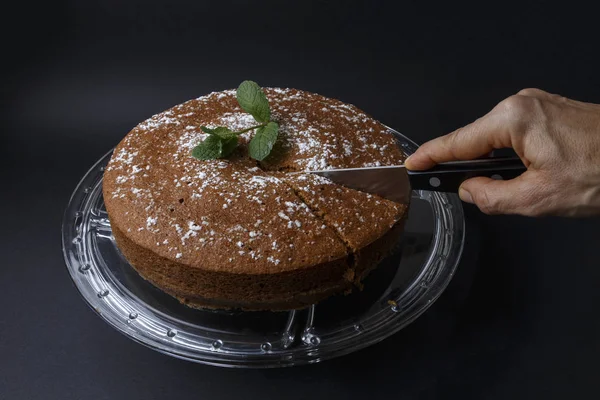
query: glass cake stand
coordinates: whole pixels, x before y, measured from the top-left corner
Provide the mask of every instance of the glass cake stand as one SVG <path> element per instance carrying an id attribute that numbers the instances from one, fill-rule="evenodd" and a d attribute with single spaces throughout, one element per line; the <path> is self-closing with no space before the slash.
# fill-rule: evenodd
<path id="1" fill-rule="evenodd" d="M 165 354 L 192 361 L 225 367 L 279 367 L 313 363 L 352 352 L 381 341 L 411 323 L 438 298 L 453 276 L 462 252 L 464 233 L 464 218 L 461 203 L 456 195 L 423 191 L 414 191 L 404 232 L 396 251 L 385 259 L 364 281 L 364 290 L 347 295 L 337 295 L 301 311 L 276 312 L 208 311 L 188 308 L 141 278 L 121 254 L 115 244 L 102 196 L 102 180 L 104 168 L 110 159 L 111 151 L 99 160 L 80 181 L 71 198 L 64 216 L 62 230 L 63 252 L 70 276 L 84 299 L 99 316 L 116 329 L 136 341 Z M 418 146 L 400 133 L 395 132 L 405 154 L 412 154 Z"/>

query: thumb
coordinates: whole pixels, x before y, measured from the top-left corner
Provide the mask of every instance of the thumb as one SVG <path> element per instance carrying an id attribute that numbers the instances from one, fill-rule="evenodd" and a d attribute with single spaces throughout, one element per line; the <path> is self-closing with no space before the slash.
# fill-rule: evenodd
<path id="1" fill-rule="evenodd" d="M 459 196 L 464 202 L 475 204 L 483 213 L 492 215 L 499 214 L 518 214 L 530 216 L 536 216 L 544 213 L 546 204 L 544 203 L 547 198 L 546 191 L 547 185 L 540 185 L 534 174 L 528 171 L 516 178 L 506 181 L 493 179 L 485 177 L 478 177 L 469 179 L 463 182 L 459 190 Z"/>

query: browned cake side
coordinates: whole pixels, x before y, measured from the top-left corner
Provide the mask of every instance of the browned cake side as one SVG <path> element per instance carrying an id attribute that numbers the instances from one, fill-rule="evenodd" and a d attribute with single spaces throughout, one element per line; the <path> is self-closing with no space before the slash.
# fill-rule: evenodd
<path id="1" fill-rule="evenodd" d="M 343 277 L 349 267 L 346 256 L 329 262 L 324 262 L 302 270 L 282 272 L 270 274 L 252 274 L 216 272 L 195 268 L 176 262 L 136 245 L 119 228 L 113 228 L 113 232 L 121 251 L 141 275 L 184 303 L 193 306 L 213 308 L 231 308 L 283 310 L 303 307 L 319 300 L 324 296 L 350 287 L 352 283 Z"/>
<path id="2" fill-rule="evenodd" d="M 352 106 L 314 94 L 290 89 L 265 89 L 275 119 L 281 125 L 279 145 L 273 155 L 260 165 L 248 158 L 245 146 L 252 133 L 242 135 L 242 146 L 227 160 L 198 161 L 190 156 L 190 150 L 205 137 L 199 126 L 225 126 L 236 130 L 251 126 L 256 122 L 237 105 L 234 91 L 219 92 L 187 102 L 154 116 L 133 129 L 117 147 L 104 175 L 104 197 L 117 245 L 140 274 L 158 287 L 192 306 L 256 309 L 283 309 L 300 308 L 357 285 L 369 269 L 376 264 L 396 241 L 390 237 L 398 234 L 407 207 L 374 196 L 344 188 L 310 174 L 290 175 L 281 172 L 341 167 L 354 167 L 400 163 L 404 160 L 388 129 Z"/>

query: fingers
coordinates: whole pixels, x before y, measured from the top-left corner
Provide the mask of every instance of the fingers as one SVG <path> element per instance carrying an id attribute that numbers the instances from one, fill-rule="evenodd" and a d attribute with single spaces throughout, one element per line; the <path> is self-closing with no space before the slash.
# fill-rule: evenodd
<path id="1" fill-rule="evenodd" d="M 540 96 L 554 96 L 537 89 L 524 89 L 522 93 L 510 97 L 502 101 L 488 114 L 472 123 L 449 134 L 432 140 L 424 144 L 404 162 L 409 170 L 424 170 L 432 167 L 439 163 L 458 160 L 469 160 L 484 156 L 495 149 L 513 147 L 520 156 L 522 152 L 523 138 L 528 127 L 535 118 L 536 113 L 539 112 Z"/>
<path id="2" fill-rule="evenodd" d="M 511 143 L 510 132 L 502 112 L 492 112 L 470 124 L 449 134 L 432 140 L 424 144 L 412 155 L 406 161 L 407 168 L 413 170 L 426 170 L 442 162 L 461 160 L 471 160 L 488 154 L 495 149 L 510 147 Z"/>
<path id="3" fill-rule="evenodd" d="M 465 202 L 474 204 L 483 212 L 490 215 L 499 214 L 518 214 L 528 216 L 537 216 L 542 215 L 549 211 L 549 202 L 548 185 L 540 184 L 540 179 L 534 172 L 528 171 L 522 175 L 514 179 L 506 181 L 499 180 L 495 180 L 485 177 L 479 177 L 466 180 L 461 186 L 459 190 L 459 196 Z"/>

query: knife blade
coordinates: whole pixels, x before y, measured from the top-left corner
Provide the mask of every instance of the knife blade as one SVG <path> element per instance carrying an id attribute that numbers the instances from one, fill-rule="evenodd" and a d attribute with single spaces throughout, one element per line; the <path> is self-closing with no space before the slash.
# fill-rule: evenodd
<path id="1" fill-rule="evenodd" d="M 391 166 L 355 168 L 324 170 L 318 171 L 306 171 L 314 174 L 319 175 L 328 179 L 338 184 L 360 191 L 377 195 L 399 203 L 408 203 L 410 199 L 412 189 L 408 174 L 404 165 Z"/>
<path id="2" fill-rule="evenodd" d="M 497 157 L 474 160 L 441 163 L 429 170 L 423 171 L 408 171 L 404 165 L 335 169 L 303 172 L 319 175 L 341 185 L 357 190 L 378 195 L 384 198 L 401 203 L 409 203 L 412 190 L 425 190 L 441 192 L 457 192 L 462 182 L 470 178 L 480 176 L 506 180 L 515 178 L 527 170 L 520 158 L 516 157 Z"/>

